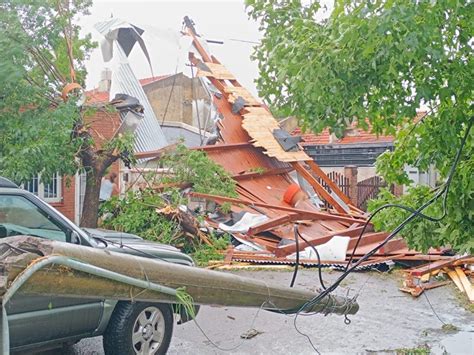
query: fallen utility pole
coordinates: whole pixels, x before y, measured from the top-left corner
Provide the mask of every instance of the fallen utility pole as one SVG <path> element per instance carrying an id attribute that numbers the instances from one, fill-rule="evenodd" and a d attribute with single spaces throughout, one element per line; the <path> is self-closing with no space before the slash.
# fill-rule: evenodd
<path id="1" fill-rule="evenodd" d="M 290 313 L 296 313 L 305 302 L 317 295 L 308 291 L 291 288 L 272 286 L 262 281 L 230 274 L 175 264 L 164 261 L 111 252 L 32 237 L 21 236 L 2 239 L 0 243 L 0 298 L 7 292 L 10 284 L 26 270 L 46 256 L 62 256 L 98 268 L 139 280 L 157 284 L 173 289 L 183 288 L 193 299 L 194 303 L 199 304 L 262 308 L 266 310 Z M 74 297 L 95 298 L 176 303 L 176 299 L 172 294 L 153 291 L 144 287 L 139 287 L 94 275 L 68 267 L 53 264 L 34 273 L 18 292 L 27 294 L 57 295 Z M 346 314 L 355 314 L 359 308 L 357 304 L 345 298 L 333 296 L 328 296 L 306 312 Z"/>

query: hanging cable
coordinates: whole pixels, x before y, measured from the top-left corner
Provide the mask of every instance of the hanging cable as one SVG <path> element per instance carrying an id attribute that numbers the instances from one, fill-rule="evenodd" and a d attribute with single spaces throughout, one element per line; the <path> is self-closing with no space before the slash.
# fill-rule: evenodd
<path id="1" fill-rule="evenodd" d="M 432 217 L 425 214 L 420 211 L 410 207 L 398 204 L 386 204 L 376 209 L 370 216 L 365 223 L 360 233 L 352 253 L 346 266 L 345 271 L 347 271 L 354 257 L 355 253 L 368 225 L 375 215 L 385 209 L 393 207 L 403 209 L 412 213 L 415 217 L 418 216 L 432 222 L 440 222 L 447 214 L 447 198 L 452 178 L 453 178 L 455 169 L 459 161 L 461 153 L 468 136 L 473 123 L 473 119 L 472 116 L 465 134 L 462 140 L 460 148 L 456 155 L 454 163 L 451 167 L 448 177 L 445 183 L 438 188 L 438 192 L 434 195 L 433 199 L 435 200 L 442 195 L 443 195 L 442 205 L 443 211 L 442 215 L 438 217 Z"/>
<path id="2" fill-rule="evenodd" d="M 310 246 L 315 253 L 317 257 L 318 263 L 318 271 L 319 279 L 321 287 L 322 287 L 325 291 L 326 287 L 323 281 L 322 272 L 322 267 L 320 255 L 316 247 L 309 243 L 307 239 L 305 239 L 299 231 L 300 230 L 296 229 L 296 232 L 300 238 Z"/>
<path id="3" fill-rule="evenodd" d="M 294 232 L 296 248 L 296 260 L 295 267 L 290 285 L 290 287 L 293 287 L 298 271 L 300 251 L 299 250 L 299 238 L 300 238 L 312 248 L 312 249 L 315 253 L 317 257 L 318 263 L 318 271 L 319 279 L 321 287 L 322 287 L 325 291 L 326 287 L 323 281 L 322 274 L 322 267 L 320 255 L 316 247 L 315 247 L 305 238 L 302 235 L 299 231 L 298 225 L 294 223 Z"/>
<path id="4" fill-rule="evenodd" d="M 290 287 L 293 287 L 295 282 L 298 271 L 299 263 L 299 257 L 300 255 L 299 246 L 298 229 L 297 224 L 294 224 L 294 233 L 296 248 L 296 255 L 295 266 L 291 282 L 290 283 Z"/>
<path id="5" fill-rule="evenodd" d="M 297 314 L 306 309 L 311 307 L 317 303 L 330 293 L 334 291 L 347 276 L 353 271 L 363 262 L 376 253 L 381 248 L 397 235 L 405 226 L 418 216 L 423 214 L 421 212 L 433 203 L 444 193 L 447 195 L 455 171 L 460 159 L 461 154 L 470 132 L 474 118 L 471 118 L 462 141 L 450 170 L 447 180 L 441 189 L 430 199 L 417 209 L 401 223 L 388 235 L 384 241 L 364 255 L 355 263 L 347 268 L 343 273 L 332 285 L 309 301 L 302 305 L 302 306 Z M 446 214 L 446 210 L 442 216 L 436 219 L 443 218 Z M 445 204 L 446 195 L 443 199 Z"/>

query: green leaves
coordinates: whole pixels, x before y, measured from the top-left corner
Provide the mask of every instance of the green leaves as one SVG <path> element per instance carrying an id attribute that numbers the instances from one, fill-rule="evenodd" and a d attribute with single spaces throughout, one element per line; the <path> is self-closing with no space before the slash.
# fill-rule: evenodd
<path id="1" fill-rule="evenodd" d="M 174 152 L 167 154 L 160 160 L 164 166 L 171 169 L 173 175 L 169 177 L 164 177 L 163 182 L 180 183 L 188 183 L 192 184 L 194 191 L 222 196 L 233 197 L 237 197 L 236 188 L 236 184 L 228 172 L 223 168 L 208 158 L 206 153 L 202 151 L 187 149 L 184 145 L 180 144 Z"/>
<path id="2" fill-rule="evenodd" d="M 19 182 L 27 180 L 40 172 L 45 180 L 55 173 L 74 175 L 78 167 L 75 159 L 84 141 L 72 135 L 75 125 L 83 119 L 80 111 L 73 102 L 66 103 L 59 97 L 65 83 L 71 82 L 69 60 L 66 47 L 65 33 L 68 32 L 73 44 L 74 63 L 78 81 L 82 82 L 85 77 L 84 60 L 93 46 L 89 37 L 81 38 L 79 34 L 79 27 L 69 22 L 75 17 L 86 13 L 91 4 L 90 0 L 66 1 L 47 0 L 43 1 L 16 0 L 14 1 L 0 1 L 0 174 L 8 176 Z"/>
<path id="3" fill-rule="evenodd" d="M 388 182 L 410 184 L 404 170 L 407 164 L 425 171 L 433 164 L 444 180 L 447 175 L 467 123 L 474 115 L 472 103 L 474 67 L 473 63 L 474 5 L 471 1 L 406 1 L 400 0 L 369 2 L 365 1 L 336 0 L 333 11 L 326 20 L 321 20 L 319 2 L 254 0 L 247 2 L 249 15 L 259 22 L 264 35 L 261 45 L 255 48 L 254 58 L 258 60 L 261 75 L 257 82 L 260 94 L 275 111 L 298 117 L 304 130 L 319 132 L 326 127 L 340 136 L 352 121 L 356 120 L 362 129 L 371 128 L 375 133 L 396 135 L 395 150 L 381 155 L 376 167 Z M 470 212 L 458 210 L 459 206 L 472 207 L 472 185 L 463 180 L 455 180 L 448 199 L 449 213 L 441 225 L 450 227 L 439 231 L 457 231 L 441 238 L 434 232 L 426 233 L 423 225 L 414 224 L 412 228 L 422 234 L 415 238 L 415 232 L 407 234 L 409 239 L 421 247 L 445 242 L 462 251 L 472 244 L 472 216 Z M 461 176 L 472 171 L 472 133 L 457 173 Z M 422 121 L 417 123 L 416 113 L 421 107 L 430 112 Z M 406 198 L 418 201 L 414 192 Z M 385 216 L 395 223 L 401 219 Z"/>

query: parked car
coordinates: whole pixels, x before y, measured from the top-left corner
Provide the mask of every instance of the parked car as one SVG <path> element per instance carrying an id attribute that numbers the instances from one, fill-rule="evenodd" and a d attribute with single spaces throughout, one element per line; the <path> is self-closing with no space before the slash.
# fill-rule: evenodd
<path id="1" fill-rule="evenodd" d="M 16 294 L 7 305 L 8 318 L 12 351 L 68 345 L 73 344 L 83 338 L 103 335 L 104 353 L 117 355 L 144 354 L 165 354 L 169 346 L 174 326 L 174 313 L 179 306 L 159 303 L 127 302 L 103 299 L 98 300 L 52 296 L 35 296 Z M 183 265 L 194 266 L 193 260 L 174 247 L 147 241 L 135 235 L 97 229 L 81 229 L 52 207 L 33 194 L 20 188 L 9 180 L 0 177 L 0 238 L 18 235 L 28 235 L 112 251 L 159 259 Z M 184 310 L 180 309 L 180 323 L 189 320 Z"/>

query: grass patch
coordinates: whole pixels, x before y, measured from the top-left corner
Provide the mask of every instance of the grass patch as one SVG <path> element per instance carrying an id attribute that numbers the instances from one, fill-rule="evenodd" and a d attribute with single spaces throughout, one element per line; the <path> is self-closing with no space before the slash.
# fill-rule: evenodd
<path id="1" fill-rule="evenodd" d="M 419 347 L 413 348 L 405 348 L 395 349 L 394 353 L 395 352 L 398 355 L 426 355 L 430 354 L 430 348 L 426 345 L 424 345 Z"/>

